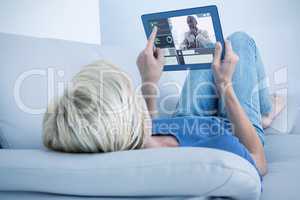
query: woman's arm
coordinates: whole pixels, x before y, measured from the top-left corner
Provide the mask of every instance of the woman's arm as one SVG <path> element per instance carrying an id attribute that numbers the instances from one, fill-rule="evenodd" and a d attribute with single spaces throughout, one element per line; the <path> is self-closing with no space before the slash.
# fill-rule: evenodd
<path id="1" fill-rule="evenodd" d="M 235 135 L 239 138 L 240 142 L 248 149 L 256 163 L 258 169 L 261 175 L 265 175 L 267 172 L 267 164 L 265 156 L 263 147 L 257 134 L 255 129 L 244 111 L 237 97 L 236 96 L 232 86 L 232 76 L 234 72 L 237 63 L 239 59 L 237 55 L 233 52 L 230 41 L 225 41 L 225 57 L 224 61 L 221 61 L 222 47 L 220 43 L 217 43 L 213 62 L 212 67 L 214 74 L 215 81 L 220 95 L 225 104 L 227 113 L 230 120 L 234 127 L 234 131 Z"/>
<path id="2" fill-rule="evenodd" d="M 157 93 L 158 89 L 157 84 L 160 78 L 162 73 L 162 69 L 164 65 L 164 58 L 163 53 L 161 49 L 155 47 L 154 45 L 157 33 L 157 27 L 154 27 L 153 31 L 148 40 L 146 47 L 139 55 L 137 60 L 137 64 L 141 77 L 142 83 L 141 90 L 146 102 L 148 108 L 149 114 L 150 114 L 152 118 L 157 114 L 156 107 L 156 101 Z"/>
<path id="3" fill-rule="evenodd" d="M 156 100 L 158 88 L 157 85 L 162 73 L 162 69 L 164 65 L 164 58 L 163 53 L 160 48 L 155 48 L 154 45 L 157 33 L 157 27 L 155 27 L 151 35 L 148 40 L 146 48 L 139 54 L 137 61 L 137 65 L 140 72 L 142 84 L 141 89 L 143 95 L 146 102 L 149 113 L 152 118 L 157 114 L 156 107 Z M 170 136 L 158 136 L 156 137 L 147 137 L 145 140 L 144 147 L 147 148 L 170 147 L 178 146 L 177 140 Z"/>

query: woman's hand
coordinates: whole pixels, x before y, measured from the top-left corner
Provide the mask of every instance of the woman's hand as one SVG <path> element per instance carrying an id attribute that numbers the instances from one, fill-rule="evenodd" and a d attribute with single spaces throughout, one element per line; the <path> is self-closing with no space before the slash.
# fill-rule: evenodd
<path id="1" fill-rule="evenodd" d="M 224 94 L 225 90 L 226 91 L 227 87 L 232 86 L 232 77 L 235 70 L 235 67 L 239 60 L 239 58 L 237 54 L 233 51 L 231 44 L 231 42 L 227 40 L 226 42 L 225 40 L 225 57 L 223 61 L 221 61 L 222 51 L 222 46 L 218 41 L 216 44 L 213 63 L 212 64 L 212 68 L 214 76 L 215 83 L 217 87 L 220 94 Z"/>
<path id="2" fill-rule="evenodd" d="M 235 70 L 235 67 L 239 60 L 239 57 L 235 54 L 229 41 L 225 41 L 225 57 L 223 61 L 221 61 L 222 47 L 220 43 L 216 44 L 214 59 L 212 66 L 215 82 L 218 88 L 220 96 L 224 101 L 227 115 L 234 128 L 234 134 L 239 140 L 249 151 L 259 171 L 260 175 L 265 175 L 267 172 L 267 164 L 264 152 L 263 146 L 256 132 L 255 128 L 245 112 L 238 99 L 235 93 L 231 83 L 233 74 Z"/>
<path id="3" fill-rule="evenodd" d="M 154 47 L 154 44 L 157 33 L 157 27 L 154 27 L 154 28 L 149 38 L 146 47 L 139 55 L 137 59 L 137 64 L 141 77 L 143 83 L 157 84 L 160 78 L 162 73 L 162 69 L 164 65 L 164 56 L 162 50 Z"/>
<path id="4" fill-rule="evenodd" d="M 141 77 L 142 81 L 142 85 L 141 90 L 147 105 L 148 111 L 152 118 L 155 117 L 156 113 L 157 113 L 156 108 L 156 104 L 157 84 L 160 78 L 162 73 L 162 69 L 164 65 L 164 56 L 162 50 L 158 48 L 155 48 L 154 45 L 157 33 L 157 27 L 154 27 L 154 28 L 148 40 L 146 47 L 139 55 L 137 59 L 137 64 Z"/>

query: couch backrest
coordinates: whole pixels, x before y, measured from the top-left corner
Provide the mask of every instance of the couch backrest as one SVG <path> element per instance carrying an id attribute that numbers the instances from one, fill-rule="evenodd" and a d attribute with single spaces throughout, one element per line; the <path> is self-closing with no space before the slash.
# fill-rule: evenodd
<path id="1" fill-rule="evenodd" d="M 58 40 L 34 38 L 0 33 L 0 58 L 1 62 L 0 77 L 0 94 L 1 98 L 0 105 L 0 137 L 3 147 L 18 148 L 40 148 L 42 144 L 41 142 L 42 116 L 49 101 L 54 95 L 58 95 L 59 85 L 70 79 L 82 66 L 99 59 L 100 52 L 98 46 Z"/>

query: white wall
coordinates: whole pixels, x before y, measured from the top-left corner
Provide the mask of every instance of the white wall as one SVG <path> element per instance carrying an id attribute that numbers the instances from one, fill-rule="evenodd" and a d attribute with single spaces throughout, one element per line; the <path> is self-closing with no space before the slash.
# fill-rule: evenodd
<path id="1" fill-rule="evenodd" d="M 96 44 L 100 44 L 100 35 L 99 0 L 0 0 L 0 32 L 17 34 L 38 37 L 54 38 Z"/>
<path id="2" fill-rule="evenodd" d="M 114 50 L 112 55 L 108 58 L 117 64 L 125 68 L 134 77 L 138 77 L 139 74 L 135 66 L 136 57 L 145 44 L 146 39 L 140 15 L 147 13 L 165 11 L 185 8 L 196 7 L 214 4 L 218 6 L 224 34 L 225 37 L 236 31 L 244 31 L 250 34 L 256 41 L 260 50 L 269 77 L 272 90 L 285 95 L 289 94 L 291 98 L 288 98 L 288 104 L 292 105 L 297 103 L 300 108 L 300 97 L 299 78 L 300 70 L 298 58 L 300 39 L 299 35 L 300 29 L 299 23 L 300 15 L 300 0 L 234 0 L 155 0 L 100 0 L 100 6 L 102 38 L 102 46 L 118 46 L 122 53 L 116 54 Z M 280 122 L 274 123 L 277 127 L 272 127 L 283 132 L 287 130 L 293 122 L 295 112 L 293 110 L 287 116 L 287 109 L 282 114 L 283 120 L 278 118 Z M 185 74 L 184 72 L 176 72 L 164 73 L 163 78 L 178 82 Z M 122 54 L 126 54 L 122 59 Z"/>
<path id="3" fill-rule="evenodd" d="M 114 45 L 128 47 L 133 54 L 137 54 L 144 46 L 146 39 L 140 15 L 147 13 L 171 10 L 215 4 L 219 9 L 222 26 L 225 37 L 236 31 L 244 31 L 250 34 L 256 41 L 259 47 L 268 72 L 271 78 L 276 75 L 272 74 L 281 68 L 287 67 L 289 71 L 289 80 L 295 80 L 300 72 L 299 63 L 297 59 L 299 50 L 300 39 L 299 34 L 300 4 L 300 0 L 246 0 L 241 1 L 219 0 L 159 0 L 155 1 L 151 0 L 123 0 L 121 4 L 119 0 L 100 0 L 101 18 L 102 42 L 103 45 Z M 299 87 L 291 83 L 289 88 L 295 93 L 299 93 Z"/>

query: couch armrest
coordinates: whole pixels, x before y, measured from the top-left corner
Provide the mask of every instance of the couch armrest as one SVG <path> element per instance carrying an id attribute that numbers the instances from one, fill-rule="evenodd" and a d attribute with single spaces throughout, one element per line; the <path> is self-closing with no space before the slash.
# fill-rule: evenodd
<path id="1" fill-rule="evenodd" d="M 259 199 L 261 191 L 261 186 L 260 179 L 255 168 L 249 162 L 238 156 L 228 152 L 206 148 L 164 148 L 162 149 L 150 149 L 100 154 L 76 154 L 60 153 L 43 150 L 0 150 L 0 191 L 23 191 L 70 195 L 101 196 L 217 196 L 229 196 L 238 199 Z"/>

